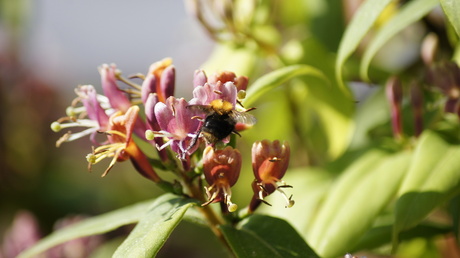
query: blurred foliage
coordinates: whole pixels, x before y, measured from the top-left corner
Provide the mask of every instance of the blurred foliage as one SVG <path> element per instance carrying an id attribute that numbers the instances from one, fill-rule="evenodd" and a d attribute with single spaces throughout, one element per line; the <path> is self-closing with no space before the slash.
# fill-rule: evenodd
<path id="1" fill-rule="evenodd" d="M 291 147 L 291 166 L 284 180 L 292 185 L 296 206 L 284 210 L 281 198 L 269 197 L 273 206 L 264 206 L 260 213 L 285 219 L 294 228 L 279 226 L 285 222 L 273 222 L 273 226 L 298 241 L 296 232 L 308 245 L 303 248 L 307 255 L 310 247 L 321 257 L 338 257 L 350 252 L 357 255 L 393 255 L 407 257 L 460 256 L 459 242 L 460 144 L 460 116 L 459 21 L 460 5 L 458 1 L 418 0 L 405 1 L 359 0 L 328 1 L 320 0 L 236 0 L 232 1 L 188 0 L 189 9 L 216 43 L 213 53 L 202 67 L 208 74 L 226 69 L 250 78 L 245 105 L 258 107 L 253 113 L 259 121 L 251 130 L 244 133 L 237 146 L 248 146 L 255 141 L 265 139 L 289 140 Z M 263 225 L 258 214 L 236 227 L 224 226 L 223 232 L 235 253 L 243 256 L 248 253 L 247 246 L 236 245 L 243 237 L 252 244 L 270 246 L 270 239 L 250 239 L 264 231 L 254 230 L 254 225 Z M 181 219 L 204 223 L 190 212 L 192 203 L 181 203 L 170 196 L 161 196 L 168 200 L 143 211 L 148 214 L 169 205 L 174 206 L 172 214 L 155 214 L 160 229 L 170 234 Z M 389 96 L 387 80 L 394 75 L 401 80 L 401 94 L 396 98 Z M 17 128 L 30 128 L 25 134 L 36 133 L 40 123 L 47 124 L 46 118 L 31 116 L 36 120 L 26 119 L 27 124 Z M 122 245 L 119 253 L 135 247 L 151 248 L 148 244 L 136 242 L 133 234 Z M 19 153 L 14 158 L 6 141 L 0 145 L 4 164 L 21 157 Z M 235 189 L 237 200 L 247 200 L 251 189 L 239 183 Z M 50 143 L 46 148 L 37 135 L 32 141 L 39 141 L 40 145 L 30 145 L 20 150 L 38 153 L 40 148 L 52 150 Z M 15 139 L 8 134 L 7 118 L 3 115 L 0 129 L 4 138 Z M 49 161 L 40 168 L 51 173 L 60 173 L 47 166 L 63 167 Z M 90 230 L 74 227 L 72 232 L 81 236 L 95 233 Z M 96 196 L 103 193 L 94 193 L 97 185 L 89 181 L 85 187 Z M 262 255 L 277 255 L 279 250 L 255 250 Z M 19 173 L 5 164 L 8 178 Z M 248 181 L 247 171 L 252 169 L 244 166 L 241 181 Z M 134 221 L 151 225 L 147 218 L 135 217 Z M 1 91 L 9 89 L 2 72 Z M 400 119 L 401 128 L 395 136 L 394 124 Z M 153 249 L 147 255 L 154 255 L 159 249 Z M 2 93 L 2 100 L 13 96 Z M 2 105 L 14 105 L 7 101 L 0 101 Z M 243 157 L 251 155 L 242 148 Z M 159 239 L 148 238 L 150 244 Z M 45 162 L 42 157 L 35 162 Z M 113 229 L 125 223 L 119 222 Z M 140 197 L 149 195 L 141 192 Z M 151 231 L 144 234 L 151 237 Z"/>

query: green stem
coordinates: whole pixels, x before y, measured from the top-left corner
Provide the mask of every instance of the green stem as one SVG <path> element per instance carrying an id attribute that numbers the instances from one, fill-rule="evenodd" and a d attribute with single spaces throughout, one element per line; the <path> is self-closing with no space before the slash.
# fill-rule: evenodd
<path id="1" fill-rule="evenodd" d="M 221 231 L 219 226 L 224 224 L 223 219 L 217 215 L 213 209 L 209 205 L 199 208 L 199 210 L 203 215 L 206 219 L 211 230 L 214 234 L 222 243 L 229 251 L 229 252 L 233 254 L 233 251 Z M 198 185 L 194 184 L 186 177 L 185 184 L 186 187 L 190 192 L 191 197 L 198 200 L 202 203 L 206 202 L 203 192 Z"/>

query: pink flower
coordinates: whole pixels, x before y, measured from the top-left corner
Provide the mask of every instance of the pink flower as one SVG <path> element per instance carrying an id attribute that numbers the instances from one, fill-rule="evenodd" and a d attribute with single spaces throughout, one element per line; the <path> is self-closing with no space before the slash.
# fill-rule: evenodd
<path id="1" fill-rule="evenodd" d="M 58 140 L 56 144 L 58 146 L 64 142 L 72 141 L 83 137 L 87 135 L 91 135 L 91 140 L 96 144 L 95 136 L 97 131 L 101 131 L 106 130 L 109 120 L 108 112 L 109 113 L 113 112 L 108 102 L 108 99 L 104 96 L 97 94 L 93 86 L 89 85 L 84 85 L 74 89 L 78 97 L 72 102 L 72 106 L 67 108 L 67 117 L 60 118 L 58 121 L 52 123 L 51 127 L 53 131 L 58 132 L 65 128 L 77 127 L 88 128 L 77 133 L 73 133 L 69 131 Z M 82 106 L 78 106 L 78 102 L 82 104 Z"/>
<path id="2" fill-rule="evenodd" d="M 168 139 L 166 143 L 157 147 L 161 150 L 168 146 L 171 146 L 172 150 L 177 153 L 180 158 L 184 160 L 196 150 L 198 146 L 194 146 L 193 148 L 189 148 L 193 139 L 196 135 L 200 121 L 193 119 L 194 113 L 185 107 L 189 105 L 183 98 L 177 99 L 173 97 L 169 97 L 165 103 L 157 102 L 154 108 L 155 117 L 161 130 L 153 132 L 155 137 L 165 137 Z"/>
<path id="3" fill-rule="evenodd" d="M 290 153 L 290 148 L 287 142 L 281 143 L 277 140 L 271 143 L 268 139 L 263 141 L 254 143 L 252 149 L 252 165 L 254 174 L 256 179 L 253 184 L 254 195 L 250 205 L 250 211 L 254 210 L 259 206 L 261 202 L 266 202 L 262 199 L 276 191 L 280 191 L 287 201 L 286 207 L 290 207 L 294 205 L 294 201 L 287 197 L 285 193 L 279 188 L 288 187 L 292 187 L 285 184 L 281 179 L 286 172 L 289 163 Z M 282 185 L 278 185 L 278 183 L 282 183 Z"/>
<path id="4" fill-rule="evenodd" d="M 101 81 L 103 90 L 105 95 L 108 99 L 112 108 L 125 112 L 133 105 L 125 92 L 121 90 L 117 84 L 117 74 L 121 73 L 117 69 L 115 64 L 108 65 L 104 63 L 99 69 L 101 77 Z"/>
<path id="5" fill-rule="evenodd" d="M 214 150 L 210 145 L 204 150 L 203 157 L 203 171 L 207 182 L 210 186 L 205 188 L 209 200 L 201 206 L 207 205 L 211 203 L 220 202 L 224 204 L 220 207 L 225 207 L 225 212 L 233 212 L 237 209 L 237 205 L 231 202 L 231 188 L 237 181 L 240 173 L 242 161 L 240 152 L 237 150 L 229 146 L 222 150 Z"/>
<path id="6" fill-rule="evenodd" d="M 212 101 L 217 99 L 221 99 L 230 103 L 235 107 L 237 98 L 237 89 L 233 82 L 229 82 L 223 83 L 219 81 L 215 83 L 206 83 L 202 86 L 197 86 L 193 91 L 193 99 L 188 102 L 192 105 L 209 105 Z"/>
<path id="7" fill-rule="evenodd" d="M 174 95 L 175 83 L 175 68 L 172 64 L 172 60 L 170 58 L 166 58 L 158 62 L 153 63 L 150 67 L 147 75 L 142 84 L 142 100 L 145 105 L 148 98 L 151 93 L 156 93 L 160 102 L 165 102 L 167 98 Z"/>
<path id="8" fill-rule="evenodd" d="M 136 144 L 132 138 L 135 123 L 138 118 L 139 106 L 131 106 L 125 114 L 119 110 L 110 117 L 108 129 L 105 133 L 107 134 L 109 144 L 108 144 L 95 148 L 92 153 L 87 155 L 87 158 L 90 168 L 92 164 L 97 163 L 106 158 L 112 158 L 112 160 L 108 167 L 105 171 L 102 176 L 107 174 L 117 161 L 120 162 L 130 159 L 136 169 L 140 173 L 145 177 L 155 182 L 160 182 L 161 180 L 153 169 L 145 155 Z"/>

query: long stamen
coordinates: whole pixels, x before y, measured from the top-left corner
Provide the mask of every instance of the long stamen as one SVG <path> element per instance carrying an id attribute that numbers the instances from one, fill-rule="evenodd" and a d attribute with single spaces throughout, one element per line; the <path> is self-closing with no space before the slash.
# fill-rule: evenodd
<path id="1" fill-rule="evenodd" d="M 292 199 L 292 195 L 288 198 L 285 192 L 279 187 L 278 186 L 276 190 L 280 192 L 285 200 L 287 204 L 286 205 L 285 207 L 288 208 L 292 207 L 295 203 L 294 199 L 293 201 Z"/>
<path id="2" fill-rule="evenodd" d="M 129 86 L 136 89 L 140 91 L 142 87 L 139 85 L 123 77 L 119 71 L 118 70 L 115 74 L 115 77 L 119 80 L 123 82 Z"/>

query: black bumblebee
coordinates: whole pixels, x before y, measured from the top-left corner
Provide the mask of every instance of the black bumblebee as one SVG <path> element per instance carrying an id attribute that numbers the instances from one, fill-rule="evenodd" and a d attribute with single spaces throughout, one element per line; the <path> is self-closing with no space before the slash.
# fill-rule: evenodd
<path id="1" fill-rule="evenodd" d="M 235 110 L 232 103 L 221 99 L 217 99 L 212 101 L 209 105 L 191 105 L 186 107 L 206 114 L 203 123 L 196 136 L 192 142 L 190 148 L 194 146 L 200 135 L 203 136 L 208 144 L 214 145 L 218 142 L 224 139 L 232 133 L 239 135 L 238 131 L 250 127 L 256 123 L 255 117 L 247 112 L 254 109 L 254 108 L 241 112 Z"/>

